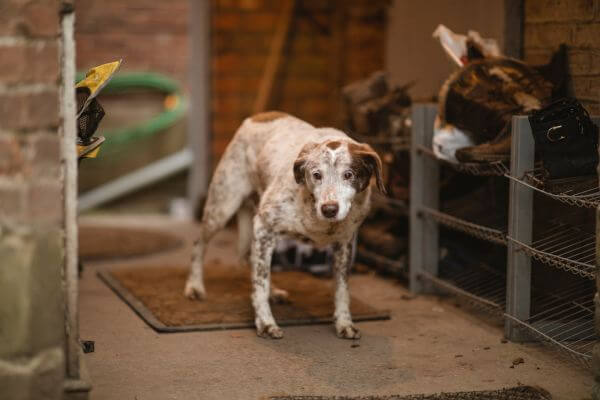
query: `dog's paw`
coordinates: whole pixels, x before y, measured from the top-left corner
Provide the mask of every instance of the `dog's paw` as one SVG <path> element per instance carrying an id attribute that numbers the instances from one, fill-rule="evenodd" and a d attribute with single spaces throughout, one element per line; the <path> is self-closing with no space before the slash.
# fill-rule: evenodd
<path id="1" fill-rule="evenodd" d="M 286 304 L 290 303 L 289 294 L 286 290 L 281 289 L 273 287 L 272 286 L 269 298 L 272 303 L 279 304 Z"/>
<path id="2" fill-rule="evenodd" d="M 344 324 L 336 325 L 336 331 L 337 335 L 339 338 L 348 339 L 360 339 L 361 335 L 359 330 L 351 323 L 347 324 Z"/>
<path id="3" fill-rule="evenodd" d="M 194 300 L 204 300 L 206 296 L 206 292 L 203 283 L 196 281 L 188 280 L 185 287 L 184 291 L 184 295 L 189 299 Z"/>
<path id="4" fill-rule="evenodd" d="M 257 335 L 260 337 L 264 338 L 279 339 L 283 338 L 283 331 L 278 326 L 273 324 L 268 324 L 270 325 L 265 325 L 261 327 L 262 328 L 257 327 Z"/>

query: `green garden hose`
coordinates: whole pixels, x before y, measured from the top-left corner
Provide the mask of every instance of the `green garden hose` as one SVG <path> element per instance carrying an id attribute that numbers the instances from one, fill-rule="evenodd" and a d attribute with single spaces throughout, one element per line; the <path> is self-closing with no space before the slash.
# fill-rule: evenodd
<path id="1" fill-rule="evenodd" d="M 187 104 L 181 93 L 180 88 L 177 82 L 163 75 L 152 73 L 133 72 L 131 73 L 120 73 L 112 78 L 103 90 L 103 93 L 117 93 L 126 92 L 132 89 L 149 89 L 158 91 L 166 94 L 164 111 L 148 120 L 131 126 L 108 131 L 101 131 L 100 134 L 111 138 L 103 144 L 103 149 L 116 148 L 133 141 L 152 136 L 171 127 L 183 117 L 187 109 Z M 85 77 L 85 73 L 77 73 L 77 82 Z"/>

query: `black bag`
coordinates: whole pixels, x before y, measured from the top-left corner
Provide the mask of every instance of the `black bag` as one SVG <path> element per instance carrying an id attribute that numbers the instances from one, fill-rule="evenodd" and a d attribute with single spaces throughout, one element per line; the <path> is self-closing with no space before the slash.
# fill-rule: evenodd
<path id="1" fill-rule="evenodd" d="M 576 99 L 565 98 L 555 102 L 544 108 L 534 112 L 529 116 L 529 120 L 534 138 L 537 152 L 541 158 L 544 167 L 550 179 L 596 174 L 596 169 L 598 162 L 598 128 L 591 120 L 588 113 Z"/>

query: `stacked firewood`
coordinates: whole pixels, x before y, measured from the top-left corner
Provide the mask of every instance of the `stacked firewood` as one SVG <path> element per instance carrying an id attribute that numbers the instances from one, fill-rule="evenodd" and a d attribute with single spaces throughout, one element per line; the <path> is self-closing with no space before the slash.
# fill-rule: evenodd
<path id="1" fill-rule="evenodd" d="M 360 230 L 358 245 L 358 256 L 360 260 L 364 254 L 371 253 L 393 260 L 402 259 L 406 253 L 407 228 L 405 214 L 409 190 L 409 153 L 411 124 L 410 115 L 411 98 L 408 93 L 410 85 L 398 86 L 390 85 L 384 72 L 379 71 L 364 80 L 353 83 L 345 87 L 342 92 L 345 115 L 344 122 L 346 130 L 355 140 L 370 144 L 379 154 L 383 162 L 388 198 L 374 192 L 372 214 Z M 370 266 L 396 273 L 377 261 L 364 259 Z"/>

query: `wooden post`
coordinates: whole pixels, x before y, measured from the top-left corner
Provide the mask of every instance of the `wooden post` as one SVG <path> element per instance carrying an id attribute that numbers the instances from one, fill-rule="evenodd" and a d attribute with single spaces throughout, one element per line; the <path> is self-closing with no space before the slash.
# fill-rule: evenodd
<path id="1" fill-rule="evenodd" d="M 210 86 L 210 62 L 211 58 L 210 45 L 210 1 L 202 1 L 190 0 L 190 7 L 191 11 L 189 20 L 191 61 L 189 67 L 190 86 L 191 98 L 188 116 L 188 146 L 191 150 L 193 155 L 193 161 L 189 171 L 188 180 L 188 204 L 190 213 L 194 216 L 198 216 L 200 204 L 206 193 L 211 173 L 211 149 L 210 120 L 211 105 Z"/>

